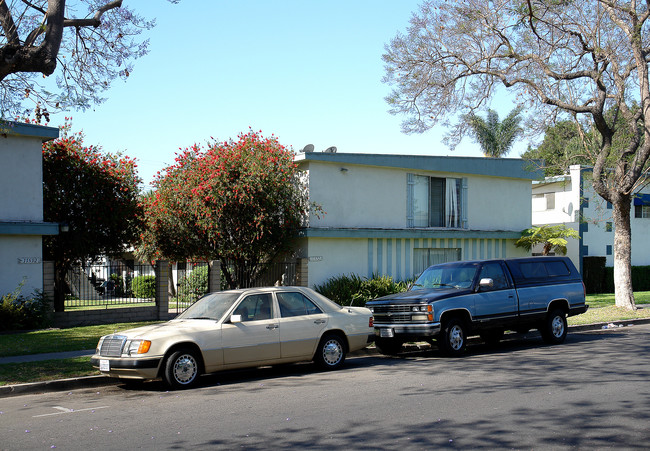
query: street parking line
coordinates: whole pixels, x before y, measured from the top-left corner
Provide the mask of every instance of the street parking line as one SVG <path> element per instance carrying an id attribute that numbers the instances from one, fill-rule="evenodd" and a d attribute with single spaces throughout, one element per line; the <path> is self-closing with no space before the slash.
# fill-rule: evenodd
<path id="1" fill-rule="evenodd" d="M 111 406 L 104 406 L 94 407 L 82 409 L 71 409 L 59 406 L 53 406 L 53 408 L 60 411 L 48 414 L 34 415 L 33 418 L 51 416 L 64 414 L 98 410 L 99 409 L 103 409 Z"/>

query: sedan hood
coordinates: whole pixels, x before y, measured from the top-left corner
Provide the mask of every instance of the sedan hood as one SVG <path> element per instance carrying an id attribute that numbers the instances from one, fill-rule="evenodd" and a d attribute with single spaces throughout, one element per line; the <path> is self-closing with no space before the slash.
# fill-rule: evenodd
<path id="1" fill-rule="evenodd" d="M 145 326 L 118 332 L 117 335 L 124 335 L 130 338 L 144 338 L 151 339 L 163 336 L 179 335 L 188 332 L 195 332 L 201 330 L 216 329 L 216 321 L 205 319 L 190 319 L 186 320 L 174 320 L 164 323 Z"/>
<path id="2" fill-rule="evenodd" d="M 465 295 L 473 293 L 471 289 L 442 288 L 438 289 L 421 289 L 397 293 L 378 298 L 371 301 L 367 302 L 366 306 L 372 306 L 390 304 L 398 304 L 402 303 L 406 304 L 421 303 L 430 303 L 453 297 Z"/>

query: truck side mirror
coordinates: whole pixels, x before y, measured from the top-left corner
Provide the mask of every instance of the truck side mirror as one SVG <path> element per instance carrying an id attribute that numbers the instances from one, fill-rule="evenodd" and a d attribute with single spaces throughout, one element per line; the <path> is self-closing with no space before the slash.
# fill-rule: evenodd
<path id="1" fill-rule="evenodd" d="M 488 289 L 489 289 L 493 288 L 494 284 L 494 282 L 492 278 L 484 278 L 480 280 L 479 284 L 479 288 Z"/>

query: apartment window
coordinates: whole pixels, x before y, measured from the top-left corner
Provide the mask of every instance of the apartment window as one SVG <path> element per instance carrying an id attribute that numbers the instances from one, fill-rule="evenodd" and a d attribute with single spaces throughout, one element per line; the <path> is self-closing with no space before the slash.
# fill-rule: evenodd
<path id="1" fill-rule="evenodd" d="M 420 274 L 427 268 L 432 265 L 442 263 L 461 260 L 461 248 L 413 248 L 414 274 Z"/>
<path id="2" fill-rule="evenodd" d="M 605 229 L 606 232 L 612 232 L 613 228 L 612 222 L 606 222 Z"/>
<path id="3" fill-rule="evenodd" d="M 650 205 L 636 205 L 634 206 L 635 212 L 635 218 L 650 218 Z"/>
<path id="4" fill-rule="evenodd" d="M 408 173 L 407 191 L 408 215 L 407 221 L 409 227 L 429 227 L 462 228 L 466 226 L 463 211 L 463 201 L 466 182 L 459 178 L 445 178 L 422 176 Z"/>
<path id="5" fill-rule="evenodd" d="M 533 211 L 538 211 L 555 210 L 555 193 L 553 192 L 551 193 L 537 194 L 533 194 L 532 199 L 533 197 L 533 206 L 532 204 Z"/>
<path id="6" fill-rule="evenodd" d="M 613 204 L 611 202 L 607 201 L 606 209 L 607 207 L 607 209 L 611 209 L 613 208 Z"/>
<path id="7" fill-rule="evenodd" d="M 612 245 L 606 245 L 606 255 L 612 255 Z"/>

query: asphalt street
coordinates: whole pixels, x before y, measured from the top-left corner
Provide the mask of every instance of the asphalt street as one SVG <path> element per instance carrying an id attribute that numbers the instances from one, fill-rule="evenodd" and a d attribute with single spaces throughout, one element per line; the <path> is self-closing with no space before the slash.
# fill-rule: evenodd
<path id="1" fill-rule="evenodd" d="M 474 344 L 466 357 L 455 359 L 444 358 L 435 350 L 408 353 L 397 358 L 374 355 L 351 357 L 341 372 L 317 372 L 312 364 L 288 365 L 204 376 L 198 389 L 170 393 L 157 381 L 134 387 L 116 385 L 0 398 L 0 449 L 168 449 L 203 448 L 284 449 L 433 449 L 437 448 L 542 449 L 646 449 L 650 440 L 650 325 L 571 333 L 563 345 L 546 347 L 536 335 L 508 340 L 496 349 Z"/>

